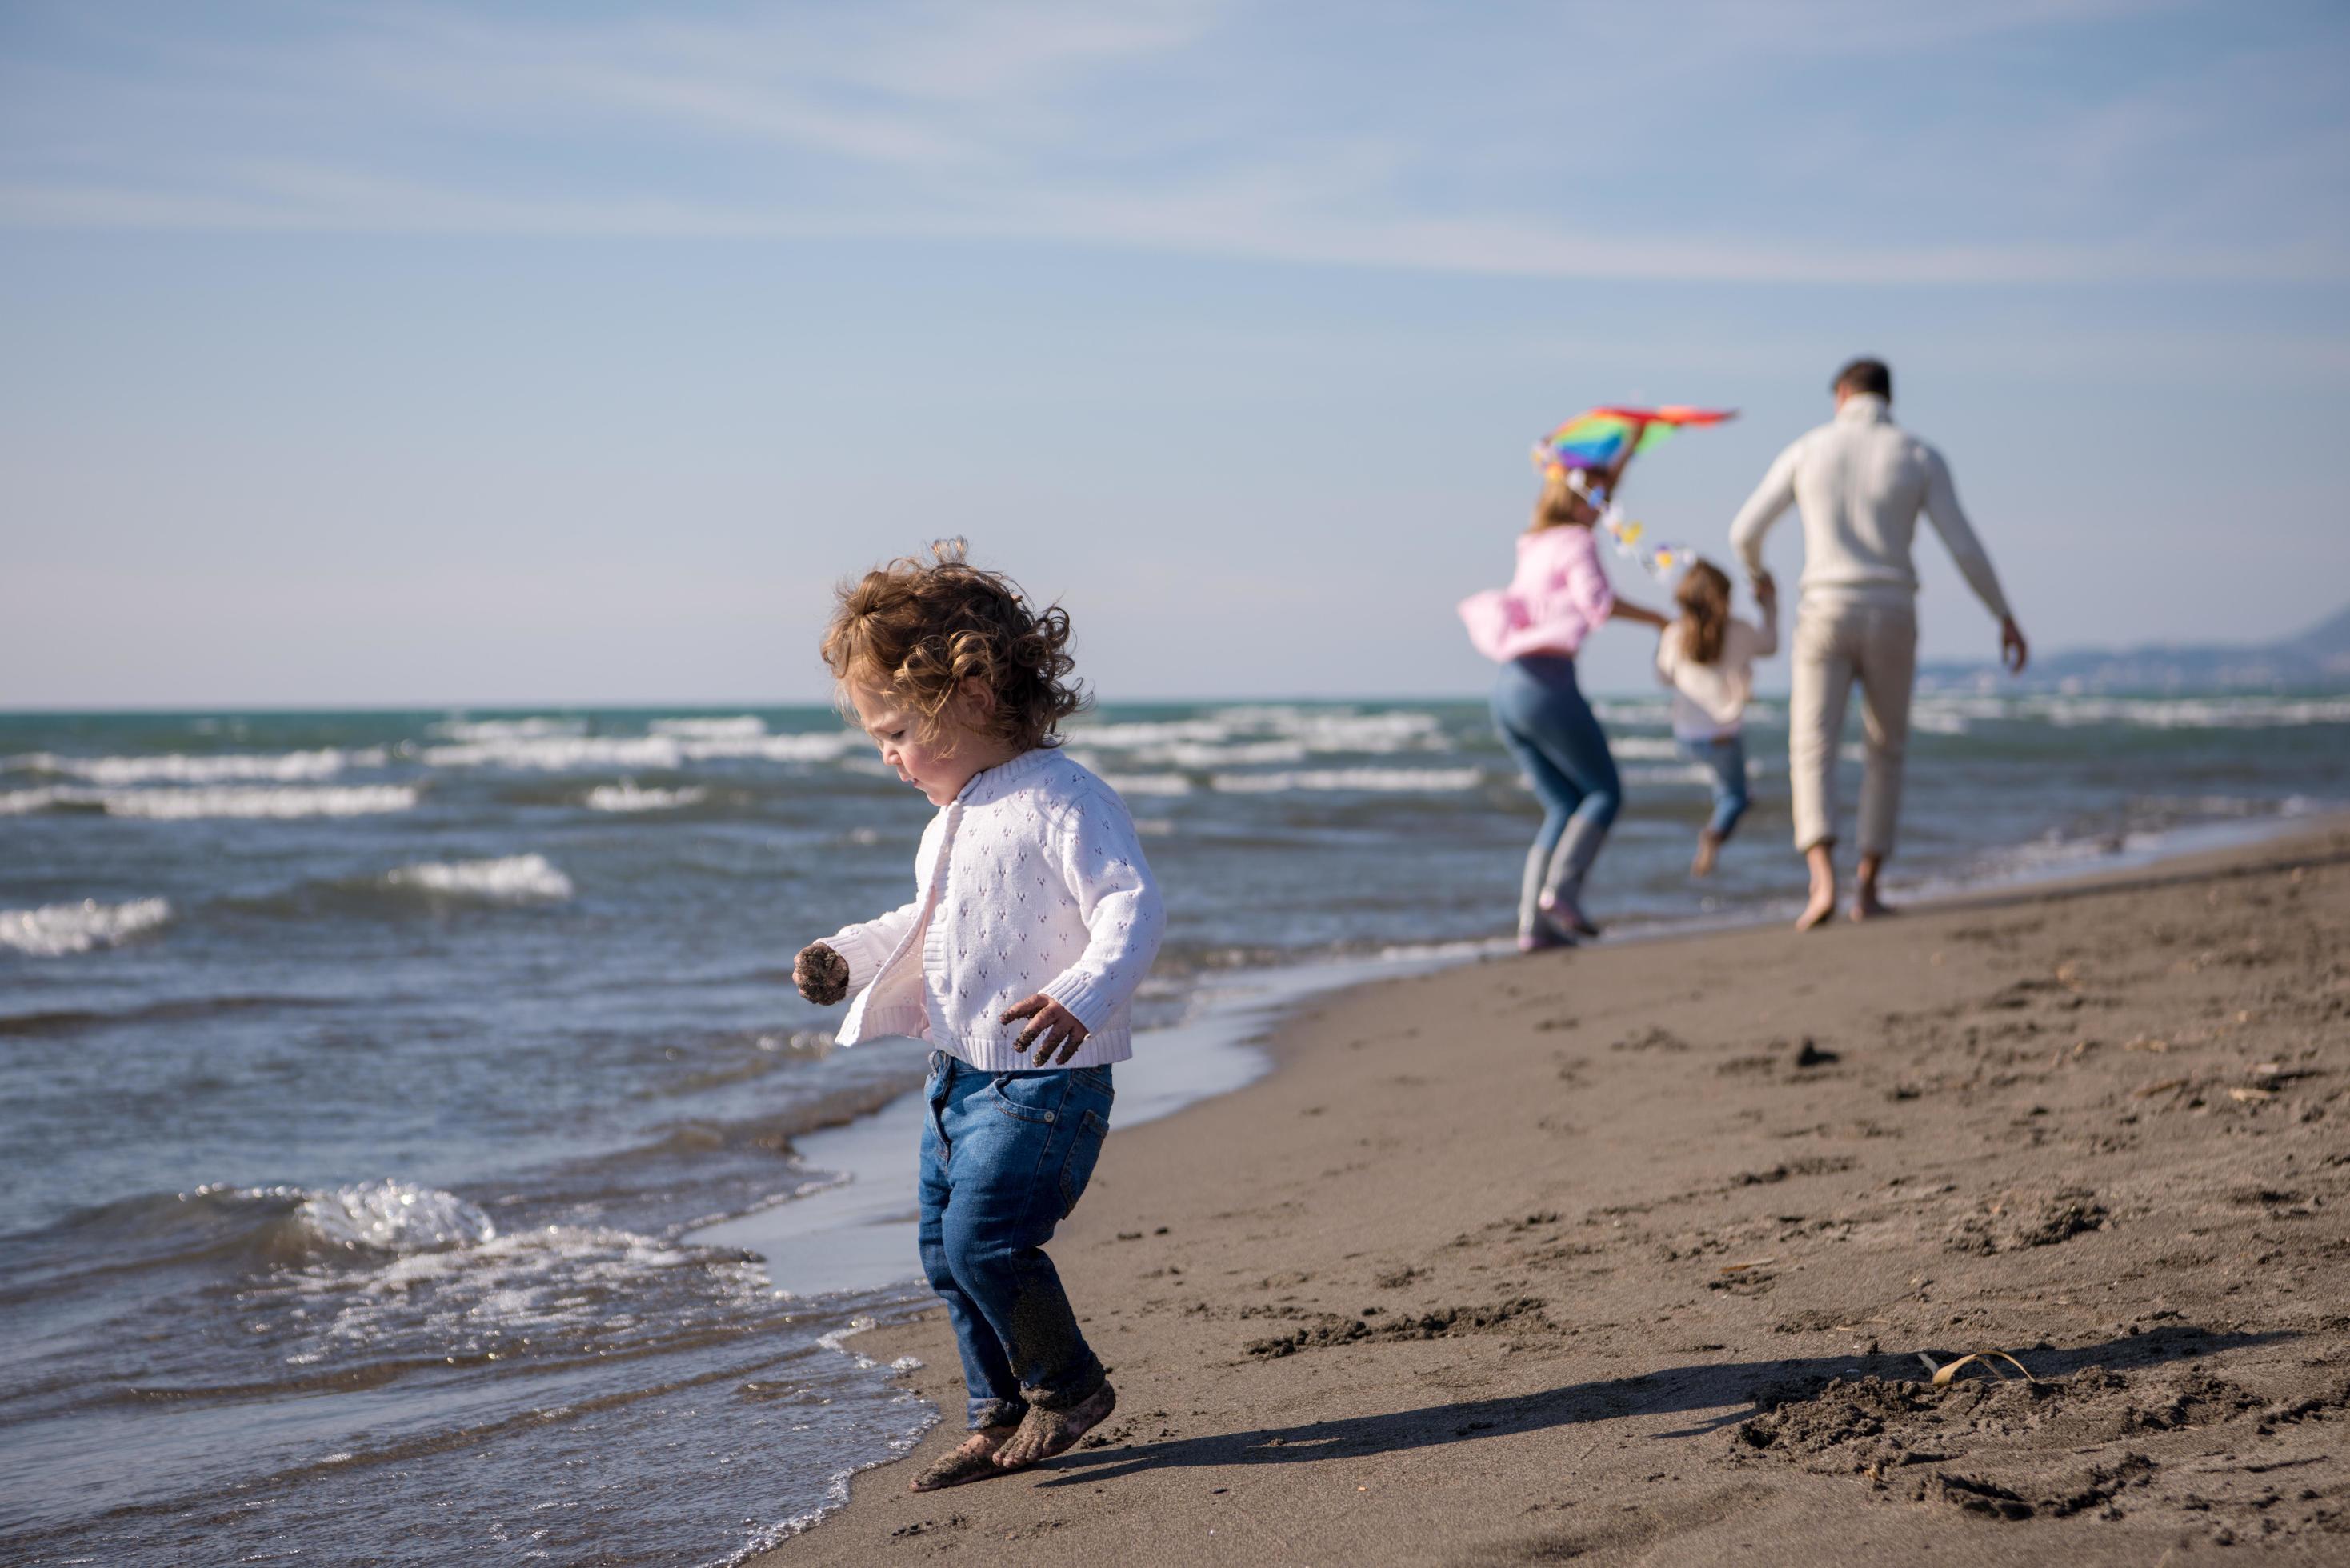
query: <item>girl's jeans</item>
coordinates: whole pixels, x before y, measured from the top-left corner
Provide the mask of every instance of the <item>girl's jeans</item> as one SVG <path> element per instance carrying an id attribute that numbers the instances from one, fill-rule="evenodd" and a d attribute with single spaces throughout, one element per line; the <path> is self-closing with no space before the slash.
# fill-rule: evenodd
<path id="1" fill-rule="evenodd" d="M 1055 1410 L 1081 1403 L 1104 1386 L 1105 1372 L 1081 1334 L 1055 1268 L 1042 1249 L 1087 1185 L 1107 1129 L 1114 1092 L 1109 1066 L 989 1074 L 943 1052 L 932 1052 L 920 1163 L 920 1249 L 925 1274 L 948 1308 L 962 1355 L 971 1428 L 1017 1423 L 1030 1404 Z"/>
<path id="2" fill-rule="evenodd" d="M 1735 733 L 1709 739 L 1681 738 L 1679 744 L 1684 757 L 1707 768 L 1713 796 L 1713 812 L 1707 830 L 1718 840 L 1727 840 L 1751 804 L 1742 736 Z"/>

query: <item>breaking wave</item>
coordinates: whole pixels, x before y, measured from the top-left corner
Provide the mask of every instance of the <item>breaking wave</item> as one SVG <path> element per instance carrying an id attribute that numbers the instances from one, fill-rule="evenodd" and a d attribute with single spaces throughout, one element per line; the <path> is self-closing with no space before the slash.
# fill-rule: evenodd
<path id="1" fill-rule="evenodd" d="M 465 742 L 491 742 L 534 739 L 553 736 L 585 735 L 588 726 L 584 719 L 554 717 L 532 717 L 528 718 L 472 721 L 454 718 L 433 724 L 427 732 L 448 739 Z"/>
<path id="2" fill-rule="evenodd" d="M 200 784 L 238 781 L 296 783 L 334 777 L 348 769 L 384 766 L 389 755 L 384 748 L 349 749 L 328 748 L 276 753 L 164 753 L 144 756 L 74 757 L 44 752 L 17 754 L 0 764 L 5 770 L 80 779 L 107 786 L 158 783 Z"/>
<path id="3" fill-rule="evenodd" d="M 442 896 L 474 898 L 501 902 L 558 901 L 571 898 L 575 890 L 572 881 L 542 855 L 535 854 L 452 863 L 430 862 L 401 867 L 388 874 L 385 880 L 392 886 Z"/>
<path id="4" fill-rule="evenodd" d="M 172 909 L 164 898 L 148 898 L 111 906 L 92 900 L 15 910 L 0 910 L 0 944 L 39 958 L 63 956 L 116 945 L 161 927 L 172 918 Z"/>
<path id="5" fill-rule="evenodd" d="M 547 772 L 615 768 L 671 772 L 699 761 L 745 760 L 793 763 L 831 761 L 862 742 L 846 733 L 818 732 L 794 734 L 739 734 L 694 738 L 665 733 L 633 736 L 546 735 L 493 738 L 422 748 L 420 758 L 430 766 L 444 768 L 475 767 Z"/>
<path id="6" fill-rule="evenodd" d="M 308 1194 L 295 1210 L 295 1218 L 317 1242 L 328 1247 L 401 1254 L 434 1251 L 484 1243 L 496 1238 L 498 1229 L 483 1210 L 447 1192 L 387 1179 Z"/>
<path id="7" fill-rule="evenodd" d="M 1113 751 L 1125 764 L 1206 770 L 1225 767 L 1299 763 L 1317 754 L 1387 754 L 1412 751 L 1442 751 L 1451 747 L 1439 716 L 1425 711 L 1365 711 L 1267 705 L 1224 708 L 1193 719 L 1098 723 L 1076 726 L 1067 732 L 1071 748 L 1087 753 Z"/>
<path id="8" fill-rule="evenodd" d="M 1191 794 L 1194 786 L 1187 775 L 1180 773 L 1137 774 L 1104 773 L 1100 775 L 1105 783 L 1122 796 L 1178 796 Z"/>
<path id="9" fill-rule="evenodd" d="M 109 790 L 58 786 L 0 793 L 0 816 L 55 811 L 78 811 L 150 820 L 187 820 L 207 818 L 265 818 L 344 817 L 409 810 L 417 805 L 421 793 L 415 786 L 380 784 L 341 786 L 171 787 Z"/>
<path id="10" fill-rule="evenodd" d="M 714 741 L 740 740 L 764 736 L 767 732 L 764 722 L 754 714 L 731 717 L 686 717 L 654 720 L 648 727 L 650 733 L 693 740 Z"/>
<path id="11" fill-rule="evenodd" d="M 1287 771 L 1261 774 L 1218 774 L 1211 784 L 1220 794 L 1260 794 L 1289 792 L 1455 793 L 1478 788 L 1485 776 L 1478 767 L 1411 769 L 1378 768 Z"/>
<path id="12" fill-rule="evenodd" d="M 589 809 L 610 813 L 639 813 L 673 809 L 693 805 L 706 798 L 707 789 L 697 787 L 671 789 L 641 787 L 626 779 L 619 784 L 594 787 L 587 794 L 586 804 Z"/>

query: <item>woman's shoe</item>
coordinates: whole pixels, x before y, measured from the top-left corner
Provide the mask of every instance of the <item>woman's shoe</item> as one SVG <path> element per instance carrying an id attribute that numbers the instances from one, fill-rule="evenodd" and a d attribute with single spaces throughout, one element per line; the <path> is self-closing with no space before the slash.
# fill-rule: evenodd
<path id="1" fill-rule="evenodd" d="M 1579 939 L 1596 938 L 1601 934 L 1601 928 L 1588 919 L 1571 898 L 1554 894 L 1545 894 L 1540 902 L 1537 927 L 1547 926 L 1564 941 L 1571 944 Z"/>

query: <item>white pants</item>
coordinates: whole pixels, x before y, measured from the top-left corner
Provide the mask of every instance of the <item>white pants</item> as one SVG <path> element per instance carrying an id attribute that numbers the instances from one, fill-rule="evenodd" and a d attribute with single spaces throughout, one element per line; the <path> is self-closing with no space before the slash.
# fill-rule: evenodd
<path id="1" fill-rule="evenodd" d="M 1861 688 L 1866 753 L 1859 815 L 1859 847 L 1862 855 L 1888 856 L 1897 830 L 1916 657 L 1917 632 L 1914 608 L 1866 604 L 1804 605 L 1799 608 L 1793 638 L 1789 729 L 1792 807 L 1795 846 L 1802 852 L 1835 838 L 1838 751 L 1850 687 L 1856 679 Z"/>

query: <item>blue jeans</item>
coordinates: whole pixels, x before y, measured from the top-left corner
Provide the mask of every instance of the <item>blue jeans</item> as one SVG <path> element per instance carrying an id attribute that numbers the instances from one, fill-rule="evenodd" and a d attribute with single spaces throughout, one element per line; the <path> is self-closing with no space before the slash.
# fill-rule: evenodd
<path id="1" fill-rule="evenodd" d="M 1536 852 L 1547 857 L 1573 818 L 1581 817 L 1599 830 L 1610 826 L 1621 805 L 1621 784 L 1605 732 L 1578 688 L 1573 658 L 1535 654 L 1503 665 L 1492 696 L 1492 711 L 1502 740 L 1524 772 L 1546 814 L 1536 839 Z"/>
<path id="2" fill-rule="evenodd" d="M 959 1345 L 967 1388 L 970 1428 L 1016 1423 L 1031 1404 L 1055 1410 L 1080 1403 L 1104 1386 L 1104 1368 L 1084 1339 L 1053 1264 L 1041 1249 L 1083 1193 L 1103 1145 L 1114 1095 L 1109 1066 L 988 1074 L 942 1052 L 933 1052 L 925 1092 L 929 1108 L 920 1144 L 919 1243 L 925 1275 L 946 1305 Z"/>
<path id="3" fill-rule="evenodd" d="M 1707 830 L 1718 840 L 1727 840 L 1751 804 L 1747 774 L 1747 763 L 1742 735 L 1734 733 L 1708 740 L 1680 739 L 1678 743 L 1684 757 L 1710 770 L 1714 809 Z"/>

